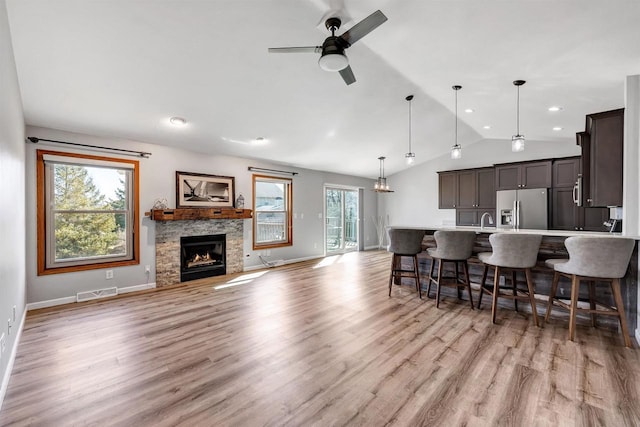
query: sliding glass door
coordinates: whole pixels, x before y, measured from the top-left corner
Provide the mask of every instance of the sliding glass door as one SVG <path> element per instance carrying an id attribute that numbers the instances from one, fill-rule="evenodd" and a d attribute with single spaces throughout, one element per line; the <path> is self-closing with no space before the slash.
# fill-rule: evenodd
<path id="1" fill-rule="evenodd" d="M 325 189 L 325 248 L 327 254 L 334 253 L 341 253 L 358 250 L 359 244 L 358 220 L 359 206 L 359 193 L 358 189 L 352 189 L 326 186 Z"/>

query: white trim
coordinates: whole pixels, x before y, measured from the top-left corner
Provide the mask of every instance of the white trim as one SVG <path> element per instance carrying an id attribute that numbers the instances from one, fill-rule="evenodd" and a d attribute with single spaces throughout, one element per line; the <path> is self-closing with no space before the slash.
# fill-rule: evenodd
<path id="1" fill-rule="evenodd" d="M 26 308 L 23 311 L 23 315 L 18 329 L 16 332 L 16 337 L 12 351 L 0 386 L 0 409 L 1 411 L 4 398 L 7 390 L 15 359 L 19 343 L 23 330 L 27 312 Z"/>
<path id="2" fill-rule="evenodd" d="M 635 338 L 638 344 L 639 342 L 640 344 L 640 329 L 636 329 L 635 332 Z"/>
<path id="3" fill-rule="evenodd" d="M 118 290 L 118 294 L 124 294 L 137 291 L 143 290 L 152 289 L 156 288 L 156 283 L 154 282 L 152 283 L 144 284 L 131 286 L 127 287 L 119 287 Z"/>
<path id="4" fill-rule="evenodd" d="M 322 255 L 314 255 L 312 256 L 306 257 L 287 260 L 282 260 L 284 265 L 296 263 L 311 260 L 323 258 L 325 257 Z M 243 268 L 243 272 L 253 271 L 257 270 L 266 269 L 270 268 L 260 264 L 262 265 L 251 266 L 245 267 Z"/>
<path id="5" fill-rule="evenodd" d="M 44 308 L 77 302 L 77 296 L 68 296 L 70 297 L 65 297 L 37 302 L 31 303 L 26 304 L 26 311 L 29 311 Z M 124 294 L 147 289 L 152 289 L 156 288 L 156 283 L 150 283 L 125 287 L 118 287 L 118 294 Z"/>
<path id="6" fill-rule="evenodd" d="M 29 311 L 44 308 L 71 303 L 75 303 L 77 300 L 77 296 L 71 296 L 49 300 L 42 301 L 33 303 L 28 303 L 26 306 L 26 310 Z"/>

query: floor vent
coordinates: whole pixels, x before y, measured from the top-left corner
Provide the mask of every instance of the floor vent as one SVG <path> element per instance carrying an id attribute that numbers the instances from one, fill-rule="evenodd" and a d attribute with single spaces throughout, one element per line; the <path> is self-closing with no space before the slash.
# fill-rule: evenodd
<path id="1" fill-rule="evenodd" d="M 113 287 L 111 288 L 107 288 L 89 291 L 81 292 L 77 293 L 77 302 L 81 302 L 86 301 L 103 298 L 111 296 L 114 296 L 118 294 L 118 287 Z"/>

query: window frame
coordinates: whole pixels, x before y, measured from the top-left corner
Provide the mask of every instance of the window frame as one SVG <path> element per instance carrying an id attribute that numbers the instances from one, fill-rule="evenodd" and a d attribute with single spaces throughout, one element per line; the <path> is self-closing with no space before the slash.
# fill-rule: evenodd
<path id="1" fill-rule="evenodd" d="M 56 274 L 109 268 L 132 265 L 138 265 L 140 261 L 139 223 L 140 214 L 139 193 L 139 161 L 135 160 L 108 157 L 61 151 L 43 150 L 36 150 L 36 182 L 37 212 L 37 275 L 43 275 Z M 114 260 L 95 260 L 95 262 L 84 262 L 80 264 L 47 266 L 47 260 L 49 243 L 48 232 L 48 222 L 52 215 L 50 207 L 47 203 L 48 184 L 47 173 L 45 165 L 45 157 L 46 156 L 67 157 L 82 165 L 82 159 L 87 160 L 86 166 L 91 166 L 90 161 L 121 163 L 131 164 L 132 178 L 128 188 L 132 193 L 129 199 L 132 211 L 130 216 L 131 220 L 131 253 L 126 259 Z"/>
<path id="2" fill-rule="evenodd" d="M 253 208 L 254 212 L 253 219 L 254 220 L 252 236 L 253 236 L 253 250 L 258 250 L 292 246 L 293 244 L 293 224 L 292 220 L 293 200 L 293 179 L 268 175 L 254 174 L 252 177 L 253 203 Z M 286 216 L 286 239 L 281 241 L 273 241 L 265 243 L 257 243 L 257 232 L 258 228 L 257 223 L 259 215 L 256 200 L 256 183 L 262 181 L 262 182 L 275 181 L 284 183 L 287 187 L 285 191 L 285 210 L 275 212 L 285 212 Z"/>

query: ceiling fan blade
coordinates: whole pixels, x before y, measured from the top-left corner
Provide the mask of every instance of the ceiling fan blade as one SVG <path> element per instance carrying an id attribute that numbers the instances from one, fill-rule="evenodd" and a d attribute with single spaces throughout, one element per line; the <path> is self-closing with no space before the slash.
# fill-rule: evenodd
<path id="1" fill-rule="evenodd" d="M 349 85 L 355 82 L 356 80 L 350 65 L 347 66 L 347 67 L 339 71 L 340 74 L 343 79 L 347 85 Z"/>
<path id="2" fill-rule="evenodd" d="M 310 47 L 288 47 L 272 48 L 268 48 L 269 53 L 322 53 L 322 46 L 312 46 Z"/>
<path id="3" fill-rule="evenodd" d="M 349 47 L 373 30 L 389 19 L 379 10 L 376 11 L 355 25 L 342 35 L 339 38 L 345 41 Z"/>

